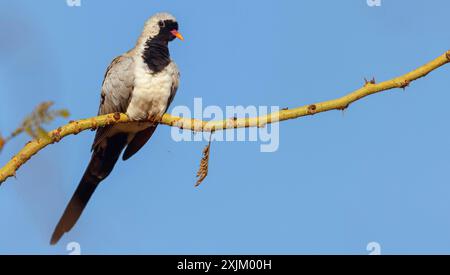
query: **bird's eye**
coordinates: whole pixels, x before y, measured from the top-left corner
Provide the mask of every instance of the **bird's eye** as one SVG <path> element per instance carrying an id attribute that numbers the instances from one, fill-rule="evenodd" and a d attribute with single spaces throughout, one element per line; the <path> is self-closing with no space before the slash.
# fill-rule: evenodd
<path id="1" fill-rule="evenodd" d="M 164 21 L 159 21 L 158 23 L 159 27 L 163 28 L 164 26 L 165 28 L 165 24 Z"/>

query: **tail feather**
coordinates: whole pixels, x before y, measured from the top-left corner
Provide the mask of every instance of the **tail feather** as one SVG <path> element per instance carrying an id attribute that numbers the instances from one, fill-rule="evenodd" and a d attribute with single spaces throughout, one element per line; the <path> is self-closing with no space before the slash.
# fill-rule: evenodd
<path id="1" fill-rule="evenodd" d="M 109 175 L 118 159 L 127 142 L 127 134 L 118 134 L 112 137 L 111 137 L 106 140 L 107 144 L 104 148 L 99 147 L 94 150 L 89 164 L 76 190 L 66 208 L 60 220 L 55 229 L 50 242 L 52 245 L 56 244 L 63 235 L 65 233 L 71 230 L 81 215 L 92 195 L 101 181 Z"/>

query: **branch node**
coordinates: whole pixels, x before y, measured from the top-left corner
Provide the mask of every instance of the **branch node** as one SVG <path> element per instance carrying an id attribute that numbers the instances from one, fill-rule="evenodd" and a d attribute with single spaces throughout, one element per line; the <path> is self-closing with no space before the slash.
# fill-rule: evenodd
<path id="1" fill-rule="evenodd" d="M 376 81 L 374 76 L 371 80 L 366 80 L 368 79 L 364 78 L 365 83 L 364 86 L 366 86 L 376 84 Z"/>
<path id="2" fill-rule="evenodd" d="M 20 162 L 24 162 L 28 159 L 26 155 L 24 153 L 20 153 L 19 156 L 19 160 Z"/>
<path id="3" fill-rule="evenodd" d="M 80 126 L 79 127 L 79 123 L 77 120 L 75 123 L 74 121 L 75 126 L 74 128 L 73 135 L 78 135 L 82 130 Z"/>
<path id="4" fill-rule="evenodd" d="M 410 81 L 406 79 L 406 80 L 401 83 L 399 87 L 399 88 L 403 88 L 401 89 L 405 90 L 405 88 L 409 86 L 410 82 Z"/>
<path id="5" fill-rule="evenodd" d="M 316 113 L 317 109 L 317 106 L 314 104 L 310 104 L 312 105 L 309 105 L 307 110 L 308 114 L 312 114 L 311 115 Z"/>
<path id="6" fill-rule="evenodd" d="M 96 131 L 98 127 L 98 124 L 96 119 L 94 118 L 92 118 L 91 121 L 92 125 L 91 127 L 91 131 Z"/>
<path id="7" fill-rule="evenodd" d="M 52 133 L 51 137 L 53 142 L 59 142 L 61 140 L 61 136 L 60 134 L 62 130 L 62 128 L 60 127 L 58 128 L 54 131 Z"/>

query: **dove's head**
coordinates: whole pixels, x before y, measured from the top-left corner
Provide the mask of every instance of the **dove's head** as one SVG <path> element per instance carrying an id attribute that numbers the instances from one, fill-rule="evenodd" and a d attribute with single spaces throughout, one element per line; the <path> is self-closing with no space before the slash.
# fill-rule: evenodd
<path id="1" fill-rule="evenodd" d="M 157 40 L 161 42 L 169 42 L 177 38 L 183 40 L 182 35 L 178 31 L 178 23 L 175 17 L 168 13 L 157 13 L 147 20 L 140 38 L 142 42 L 150 40 Z"/>

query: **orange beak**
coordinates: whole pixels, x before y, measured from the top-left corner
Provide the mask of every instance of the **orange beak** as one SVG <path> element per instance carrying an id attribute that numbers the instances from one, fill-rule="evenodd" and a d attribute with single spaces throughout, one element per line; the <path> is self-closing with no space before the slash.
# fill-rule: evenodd
<path id="1" fill-rule="evenodd" d="M 173 35 L 179 39 L 182 40 L 184 40 L 183 36 L 176 30 L 175 29 L 171 31 L 172 35 Z"/>

